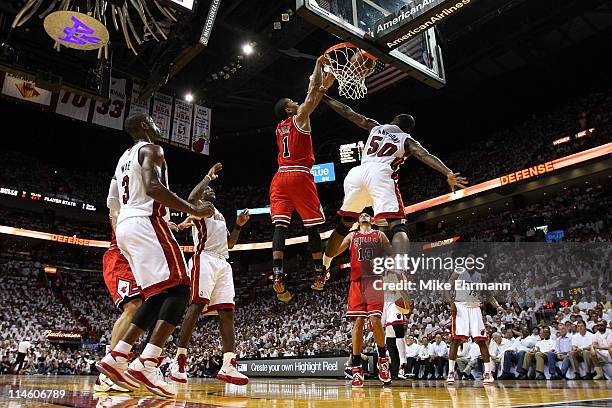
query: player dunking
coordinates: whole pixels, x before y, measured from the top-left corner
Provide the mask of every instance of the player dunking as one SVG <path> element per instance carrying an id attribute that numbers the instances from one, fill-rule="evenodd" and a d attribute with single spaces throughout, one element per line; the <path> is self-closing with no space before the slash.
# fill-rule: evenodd
<path id="1" fill-rule="evenodd" d="M 285 239 L 293 211 L 297 210 L 308 233 L 309 245 L 314 262 L 317 282 L 322 280 L 324 273 L 322 263 L 322 245 L 318 226 L 326 222 L 310 168 L 315 162 L 310 131 L 310 116 L 320 102 L 325 91 L 333 82 L 334 76 L 328 73 L 323 80 L 322 64 L 324 57 L 320 57 L 317 61 L 311 78 L 307 95 L 303 103 L 299 103 L 287 98 L 279 99 L 274 108 L 275 114 L 281 121 L 277 124 L 276 135 L 278 150 L 278 170 L 271 181 L 270 190 L 271 218 L 275 226 L 273 240 L 273 265 L 274 289 L 279 299 L 285 302 L 291 301 L 291 294 L 285 289 L 283 266 Z M 312 289 L 323 289 L 315 284 Z"/>
<path id="2" fill-rule="evenodd" d="M 116 179 L 113 177 L 110 184 L 107 200 L 107 206 L 109 210 L 109 218 L 112 234 L 109 248 L 103 255 L 103 277 L 107 288 L 115 304 L 123 312 L 113 325 L 110 344 L 108 351 L 113 349 L 126 332 L 137 310 L 142 303 L 142 297 L 128 261 L 117 246 L 115 230 L 120 207 L 118 188 Z M 101 372 L 94 388 L 96 392 L 118 391 L 123 392 L 130 391 L 116 385 Z"/>
<path id="3" fill-rule="evenodd" d="M 457 289 L 453 300 L 451 292 L 446 292 L 447 299 L 451 305 L 451 341 L 449 353 L 449 365 L 447 383 L 452 384 L 456 381 L 456 376 L 455 367 L 458 349 L 459 345 L 471 336 L 474 342 L 478 344 L 484 364 L 484 373 L 483 384 L 493 384 L 494 380 L 491 370 L 490 356 L 487 344 L 487 336 L 480 306 L 480 296 L 481 292 L 476 290 Z M 455 281 L 460 280 L 466 283 L 482 283 L 482 276 L 478 271 L 468 268 L 466 271 L 460 274 L 455 271 L 452 273 L 449 281 L 452 288 L 455 288 Z M 492 297 L 488 300 L 494 308 L 499 309 L 501 305 Z M 458 287 L 466 286 L 463 284 Z"/>
<path id="4" fill-rule="evenodd" d="M 376 258 L 391 255 L 392 249 L 387 237 L 379 231 L 371 229 L 371 218 L 369 214 L 363 212 L 358 219 L 360 229 L 345 236 L 337 250 L 333 255 L 336 256 L 350 247 L 350 265 L 351 269 L 347 316 L 354 319 L 352 335 L 352 355 L 350 360 L 352 368 L 352 387 L 362 387 L 364 379 L 361 354 L 363 350 L 363 329 L 366 316 L 370 321 L 375 341 L 377 345 L 379 378 L 383 383 L 388 384 L 391 380 L 389 362 L 385 345 L 385 332 L 381 318 L 384 306 L 384 291 L 375 288 L 374 282 L 381 279 L 380 275 L 374 274 L 372 262 Z"/>
<path id="5" fill-rule="evenodd" d="M 344 201 L 338 215 L 336 227 L 327 244 L 323 260 L 325 268 L 329 269 L 333 255 L 364 207 L 372 206 L 374 210 L 374 221 L 387 220 L 387 227 L 381 228 L 392 242 L 395 253 L 406 253 L 408 242 L 408 231 L 405 221 L 405 211 L 397 182 L 399 166 L 411 155 L 446 176 L 448 183 L 453 191 L 457 188 L 463 188 L 467 180 L 451 170 L 439 159 L 431 154 L 409 135 L 415 124 L 414 118 L 407 114 L 397 115 L 390 124 L 381 125 L 376 121 L 355 112 L 349 107 L 324 94 L 323 101 L 340 115 L 362 128 L 370 132 L 361 161 L 361 165 L 351 168 L 344 181 Z"/>
<path id="6" fill-rule="evenodd" d="M 192 228 L 193 240 L 196 251 L 190 261 L 191 281 L 191 302 L 181 326 L 176 357 L 169 370 L 169 376 L 174 382 L 187 383 L 186 364 L 187 349 L 196 324 L 205 307 L 210 311 L 217 311 L 219 315 L 219 328 L 222 342 L 223 364 L 217 376 L 219 380 L 239 385 L 246 385 L 250 379 L 238 371 L 236 365 L 234 317 L 234 285 L 231 265 L 227 262 L 228 252 L 237 242 L 242 228 L 249 219 L 248 211 L 244 210 L 237 218 L 235 226 L 231 233 L 228 233 L 225 218 L 215 207 L 213 216 L 205 218 L 191 216 L 179 225 L 179 229 Z M 214 202 L 216 198 L 214 190 L 206 186 L 195 186 L 189 197 L 189 201 L 194 203 L 198 201 Z M 209 181 L 218 178 L 217 173 L 221 168 L 221 164 L 215 164 L 206 177 Z"/>
<path id="7" fill-rule="evenodd" d="M 158 128 L 150 116 L 140 113 L 129 116 L 125 121 L 125 127 L 135 144 L 120 157 L 114 176 L 120 185 L 120 209 L 116 230 L 117 244 L 127 259 L 145 300 L 136 313 L 127 331 L 111 352 L 95 365 L 98 370 L 108 376 L 115 383 L 126 388 L 135 389 L 142 385 L 155 394 L 166 397 L 174 397 L 177 393 L 169 387 L 159 369 L 162 348 L 183 316 L 189 300 L 190 283 L 183 254 L 164 218 L 170 218 L 166 206 L 197 216 L 212 216 L 213 207 L 208 203 L 190 204 L 169 190 L 166 164 L 162 147 L 152 144 L 161 138 Z M 153 326 L 150 340 L 140 356 L 128 365 L 132 346 L 142 334 Z"/>

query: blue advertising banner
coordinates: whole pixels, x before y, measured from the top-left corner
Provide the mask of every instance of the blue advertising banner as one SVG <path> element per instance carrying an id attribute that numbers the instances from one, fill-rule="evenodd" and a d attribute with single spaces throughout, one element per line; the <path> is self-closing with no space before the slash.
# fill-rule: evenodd
<path id="1" fill-rule="evenodd" d="M 331 163 L 327 163 L 317 164 L 313 165 L 311 169 L 311 174 L 313 174 L 315 183 L 319 183 L 326 182 L 335 181 L 335 173 L 334 162 L 329 162 Z"/>

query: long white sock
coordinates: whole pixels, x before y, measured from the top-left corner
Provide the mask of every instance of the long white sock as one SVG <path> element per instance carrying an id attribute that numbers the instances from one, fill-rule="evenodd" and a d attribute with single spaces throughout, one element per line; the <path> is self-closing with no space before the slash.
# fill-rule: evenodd
<path id="1" fill-rule="evenodd" d="M 142 358 L 157 358 L 161 355 L 162 349 L 162 348 L 150 343 L 148 343 L 143 351 L 141 355 Z"/>
<path id="2" fill-rule="evenodd" d="M 131 350 L 133 346 L 127 343 L 122 340 L 120 340 L 116 345 L 113 350 L 114 351 L 120 352 L 126 354 L 130 353 Z"/>
<path id="3" fill-rule="evenodd" d="M 183 348 L 179 347 L 178 346 L 176 355 L 177 359 L 180 354 L 185 355 L 187 354 L 187 348 Z"/>
<path id="4" fill-rule="evenodd" d="M 491 373 L 491 362 L 484 362 L 484 367 L 485 373 Z"/>
<path id="5" fill-rule="evenodd" d="M 455 370 L 455 368 L 456 360 L 450 360 L 449 358 L 449 372 L 454 372 Z"/>
<path id="6" fill-rule="evenodd" d="M 331 263 L 333 259 L 333 257 L 328 257 L 327 255 L 323 254 L 322 262 L 323 262 L 324 267 L 326 270 L 330 268 Z"/>
<path id="7" fill-rule="evenodd" d="M 396 338 L 396 345 L 398 349 L 399 353 L 400 361 L 400 367 L 406 364 L 406 344 L 404 339 L 403 337 L 401 338 Z"/>

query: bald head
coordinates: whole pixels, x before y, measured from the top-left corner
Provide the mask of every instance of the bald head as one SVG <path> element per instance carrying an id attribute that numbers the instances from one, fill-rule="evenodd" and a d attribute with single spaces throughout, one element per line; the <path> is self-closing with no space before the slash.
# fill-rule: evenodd
<path id="1" fill-rule="evenodd" d="M 161 137 L 160 131 L 152 119 L 148 114 L 141 112 L 130 115 L 126 118 L 124 124 L 124 128 L 135 141 L 140 140 L 147 140 L 153 142 L 157 140 Z"/>

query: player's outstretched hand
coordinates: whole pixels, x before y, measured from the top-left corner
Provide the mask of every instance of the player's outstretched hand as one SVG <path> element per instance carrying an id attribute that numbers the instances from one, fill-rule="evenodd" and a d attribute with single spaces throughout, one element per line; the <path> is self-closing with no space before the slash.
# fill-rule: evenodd
<path id="1" fill-rule="evenodd" d="M 242 226 L 246 224 L 249 221 L 250 217 L 248 210 L 249 209 L 244 209 L 238 216 L 236 221 L 237 225 Z"/>
<path id="2" fill-rule="evenodd" d="M 214 208 L 213 204 L 207 201 L 200 201 L 194 205 L 192 205 L 192 208 L 191 215 L 198 217 L 209 217 L 213 215 L 214 213 Z"/>
<path id="3" fill-rule="evenodd" d="M 220 163 L 215 163 L 209 171 L 207 175 L 210 177 L 211 181 L 216 179 L 218 178 L 217 171 L 218 173 L 221 169 L 222 171 L 222 164 Z"/>
<path id="4" fill-rule="evenodd" d="M 466 188 L 468 182 L 467 178 L 466 178 L 462 176 L 458 172 L 456 173 L 451 173 L 447 175 L 447 182 L 451 188 L 453 192 L 458 188 Z"/>
<path id="5" fill-rule="evenodd" d="M 335 77 L 331 71 L 329 72 L 325 72 L 323 76 L 322 85 L 321 83 L 320 91 L 324 93 L 332 86 L 335 80 Z"/>
<path id="6" fill-rule="evenodd" d="M 175 223 L 171 221 L 167 221 L 167 224 L 170 229 L 171 230 L 175 232 L 176 232 L 180 231 L 179 226 Z"/>

